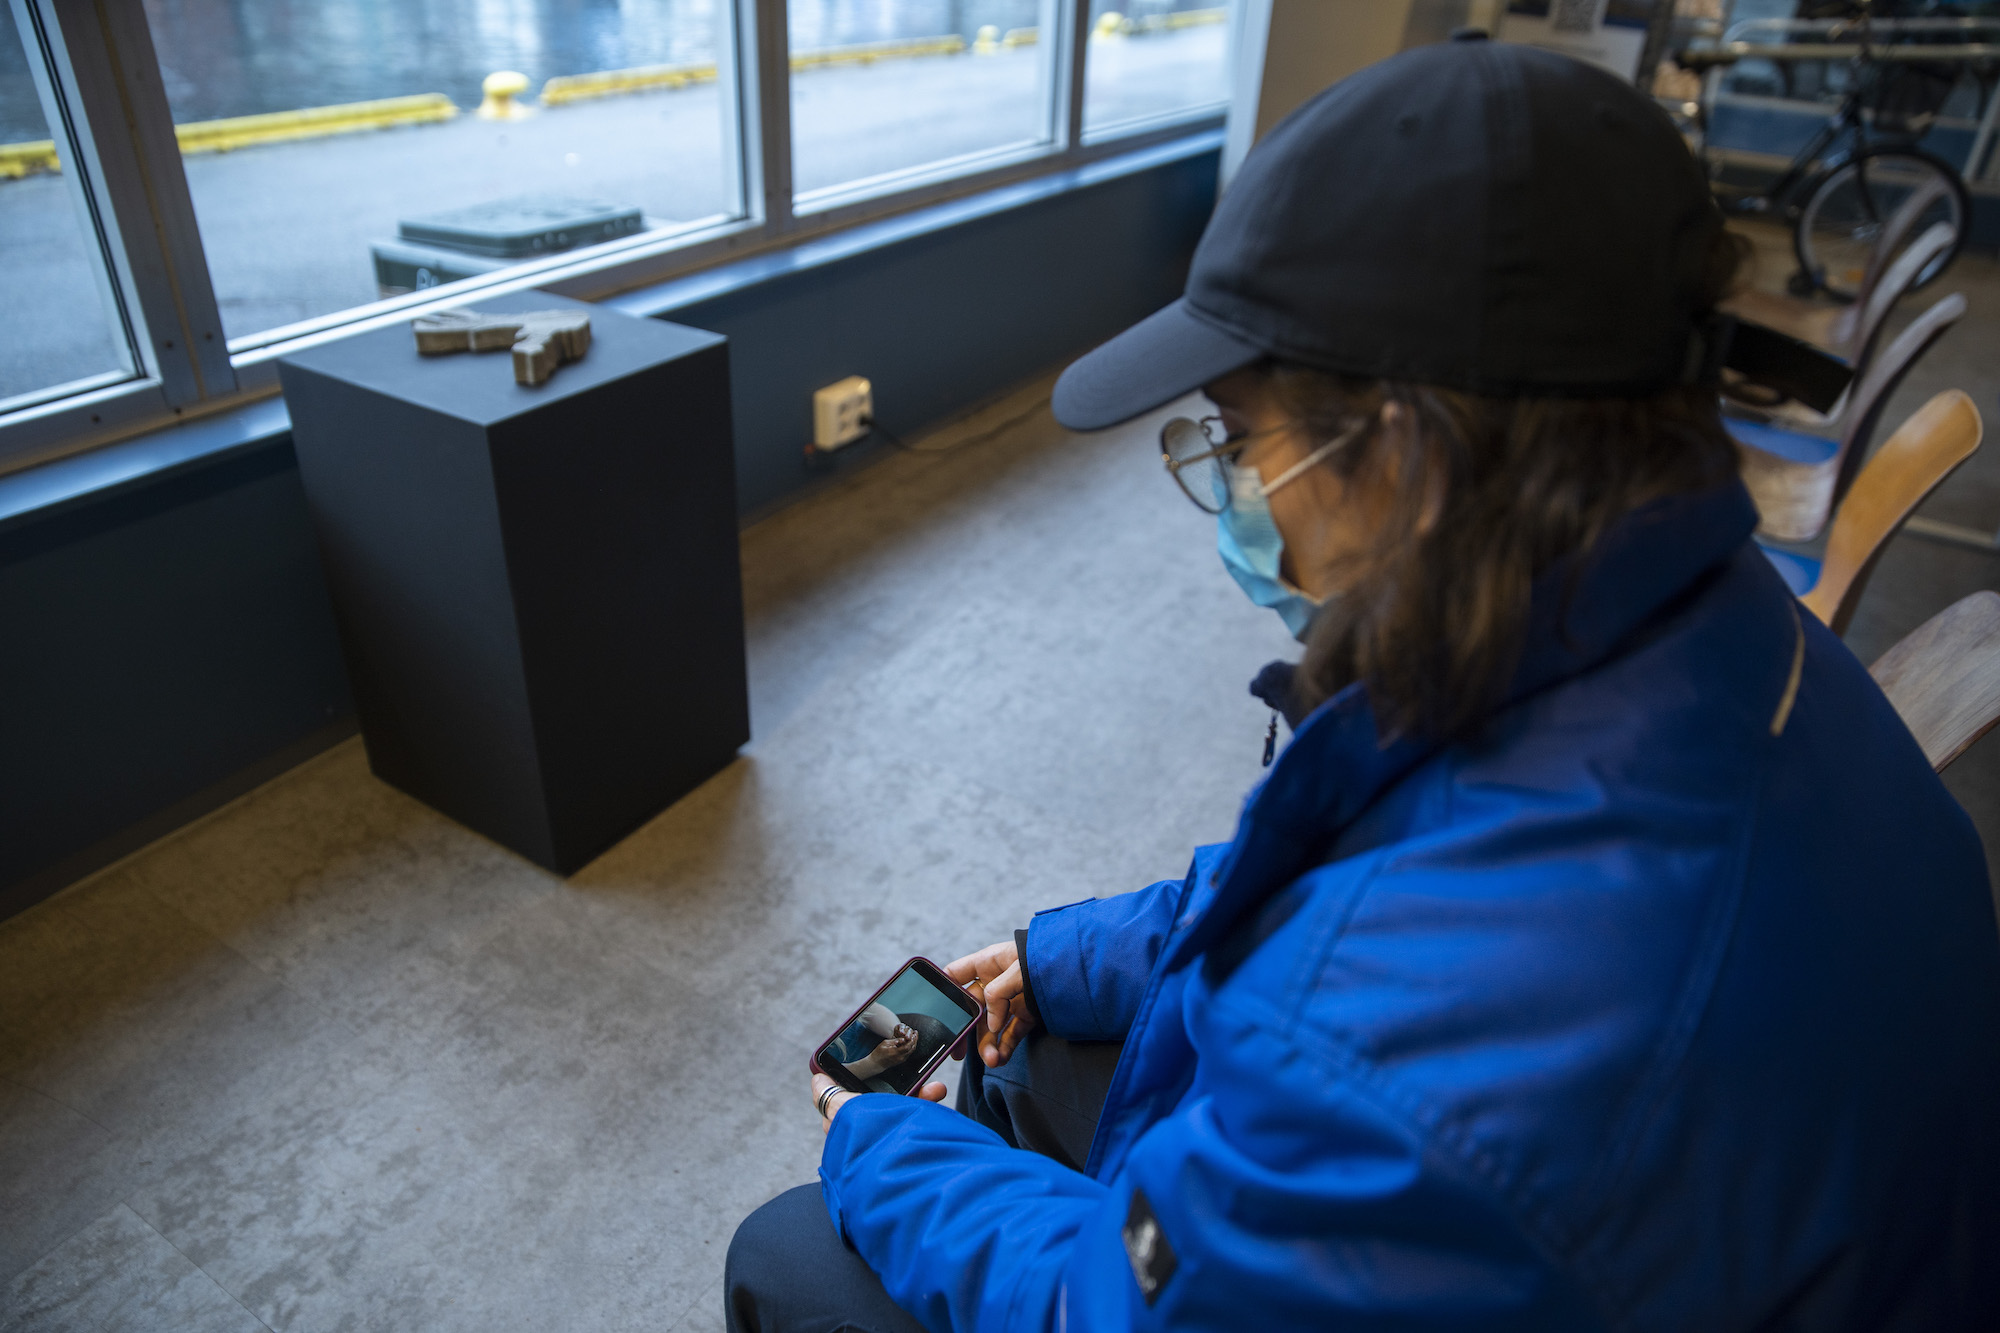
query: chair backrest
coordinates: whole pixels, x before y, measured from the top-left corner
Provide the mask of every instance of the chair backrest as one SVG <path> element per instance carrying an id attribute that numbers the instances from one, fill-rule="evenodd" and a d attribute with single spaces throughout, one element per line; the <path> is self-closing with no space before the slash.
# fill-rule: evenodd
<path id="1" fill-rule="evenodd" d="M 1935 771 L 1942 771 L 2000 720 L 2000 593 L 1984 589 L 1954 603 L 1902 639 L 1871 666 L 1870 671 L 1925 752 Z"/>
<path id="2" fill-rule="evenodd" d="M 1946 180 L 1940 175 L 1927 173 L 1922 176 L 1902 203 L 1884 224 L 1872 249 L 1853 303 L 1843 309 L 1832 330 L 1836 345 L 1850 353 L 1856 350 L 1854 343 L 1862 312 L 1869 308 L 1872 296 L 1893 259 L 1897 256 L 1926 211 L 1947 193 Z"/>
<path id="3" fill-rule="evenodd" d="M 1849 360 L 1857 375 L 1866 373 L 1890 313 L 1915 284 L 1924 269 L 1955 242 L 1956 231 L 1949 223 L 1938 222 L 1920 235 L 1891 262 L 1871 293 L 1857 318 L 1855 337 L 1849 348 Z"/>
<path id="4" fill-rule="evenodd" d="M 1818 581 L 1801 600 L 1838 634 L 1845 632 L 1867 581 L 1884 548 L 1914 509 L 1979 447 L 1984 427 L 1971 397 L 1956 389 L 1938 394 L 1908 418 L 1865 466 L 1834 517 Z"/>
<path id="5" fill-rule="evenodd" d="M 1843 424 L 1837 472 L 1830 494 L 1829 506 L 1839 506 L 1860 471 L 1885 407 L 1909 371 L 1967 311 L 1967 300 L 1962 294 L 1952 293 L 1936 302 L 1901 332 L 1875 359 L 1851 393 Z"/>

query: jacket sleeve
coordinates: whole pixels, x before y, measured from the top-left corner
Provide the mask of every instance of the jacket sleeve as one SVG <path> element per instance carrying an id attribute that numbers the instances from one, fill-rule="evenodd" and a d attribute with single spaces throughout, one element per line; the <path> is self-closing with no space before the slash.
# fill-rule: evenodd
<path id="1" fill-rule="evenodd" d="M 1223 846 L 1198 848 L 1186 879 L 1163 881 L 1135 892 L 1083 901 L 1037 913 L 1028 926 L 1025 968 L 1044 1029 L 1069 1040 L 1121 1041 L 1130 1029 L 1157 961 L 1182 911 L 1207 877 Z"/>
<path id="2" fill-rule="evenodd" d="M 1309 1328 L 1435 1333 L 1528 1329 L 1569 1333 L 1605 1327 L 1588 1303 L 1535 1248 L 1481 1182 L 1366 1089 L 1249 1025 L 1240 1063 L 1266 1062 L 1261 1078 L 1230 1068 L 1235 1090 L 1199 1082 L 1175 1112 L 1147 1131 L 1115 1178 L 1101 1183 L 1036 1154 L 1008 1147 L 991 1132 L 939 1105 L 885 1096 L 855 1098 L 843 1107 L 826 1141 L 820 1176 L 834 1222 L 895 1300 L 932 1331 Z M 1149 1298 L 1138 1285 L 1141 1268 L 1154 1286 Z"/>

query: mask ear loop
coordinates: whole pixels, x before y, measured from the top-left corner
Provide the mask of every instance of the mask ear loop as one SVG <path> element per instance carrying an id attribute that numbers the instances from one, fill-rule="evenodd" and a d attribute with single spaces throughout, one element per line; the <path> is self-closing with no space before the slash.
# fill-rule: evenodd
<path id="1" fill-rule="evenodd" d="M 1341 448 L 1345 446 L 1366 430 L 1369 420 L 1364 418 L 1345 432 L 1322 446 L 1283 472 L 1270 483 L 1261 483 L 1261 496 L 1266 498 L 1294 480 Z"/>
<path id="2" fill-rule="evenodd" d="M 1261 497 L 1266 498 L 1355 439 L 1367 429 L 1370 419 L 1363 418 L 1347 430 L 1280 474 L 1278 478 L 1267 484 L 1260 483 Z M 1261 766 L 1268 769 L 1274 762 L 1278 729 L 1279 712 L 1272 709 L 1263 743 Z"/>

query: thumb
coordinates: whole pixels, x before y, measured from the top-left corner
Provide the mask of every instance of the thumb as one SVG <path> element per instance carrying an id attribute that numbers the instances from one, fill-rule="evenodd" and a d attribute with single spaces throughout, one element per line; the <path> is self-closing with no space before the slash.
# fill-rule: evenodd
<path id="1" fill-rule="evenodd" d="M 918 1095 L 924 1100 L 932 1102 L 942 1102 L 947 1094 L 947 1089 L 945 1084 L 941 1082 L 934 1082 L 924 1085 Z"/>

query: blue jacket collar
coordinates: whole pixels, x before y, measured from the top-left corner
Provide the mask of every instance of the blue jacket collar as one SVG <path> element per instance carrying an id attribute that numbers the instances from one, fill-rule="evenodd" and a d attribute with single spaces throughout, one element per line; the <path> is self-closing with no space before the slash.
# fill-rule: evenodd
<path id="1" fill-rule="evenodd" d="M 1608 531 L 1574 578 L 1572 562 L 1559 562 L 1536 580 L 1522 658 L 1503 708 L 1601 664 L 1708 572 L 1730 558 L 1754 532 L 1758 513 L 1740 481 L 1705 492 L 1665 498 L 1632 511 Z M 1314 865 L 1332 841 L 1388 787 L 1438 749 L 1441 741 L 1410 736 L 1383 745 L 1366 692 L 1358 683 L 1327 700 L 1305 720 L 1263 784 L 1247 804 L 1233 844 L 1216 872 L 1217 891 L 1200 921 L 1176 943 L 1171 966 L 1213 943 L 1248 907 Z"/>

